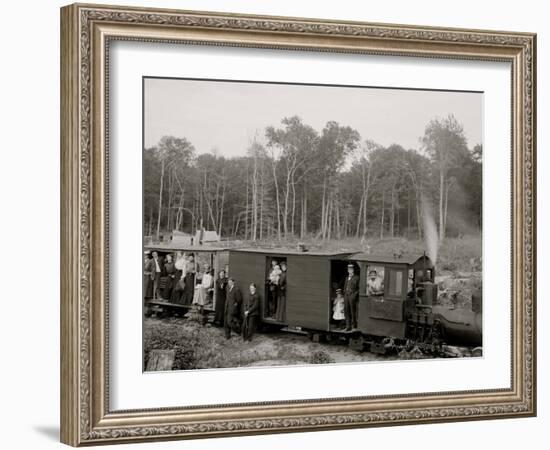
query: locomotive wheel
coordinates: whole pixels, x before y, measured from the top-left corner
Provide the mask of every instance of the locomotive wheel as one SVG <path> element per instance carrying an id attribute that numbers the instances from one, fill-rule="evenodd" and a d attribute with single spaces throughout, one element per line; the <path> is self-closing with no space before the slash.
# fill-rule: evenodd
<path id="1" fill-rule="evenodd" d="M 355 337 L 350 337 L 348 343 L 349 348 L 353 350 L 360 351 L 360 352 L 364 350 L 365 346 L 365 340 L 362 335 Z"/>

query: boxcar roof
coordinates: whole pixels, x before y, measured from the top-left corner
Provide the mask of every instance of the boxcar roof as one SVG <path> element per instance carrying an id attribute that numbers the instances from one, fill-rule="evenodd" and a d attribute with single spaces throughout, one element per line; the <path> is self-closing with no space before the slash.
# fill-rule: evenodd
<path id="1" fill-rule="evenodd" d="M 175 251 L 198 252 L 207 252 L 228 251 L 231 249 L 217 246 L 201 245 L 183 245 L 175 243 L 168 243 L 164 244 L 158 243 L 160 244 L 153 244 L 143 246 L 146 250 L 153 251 L 157 250 L 160 251 Z"/>
<path id="2" fill-rule="evenodd" d="M 349 256 L 348 259 L 355 261 L 359 261 L 375 263 L 390 264 L 400 264 L 413 265 L 421 260 L 425 259 L 428 266 L 432 265 L 431 261 L 428 256 L 415 254 L 417 255 L 404 254 L 400 256 L 388 255 L 376 255 L 364 253 L 356 253 Z"/>
<path id="3" fill-rule="evenodd" d="M 309 250 L 304 252 L 304 251 L 295 250 L 283 248 L 232 248 L 231 251 L 253 253 L 271 254 L 278 255 L 308 256 L 347 256 L 355 253 L 351 251 L 313 251 Z"/>

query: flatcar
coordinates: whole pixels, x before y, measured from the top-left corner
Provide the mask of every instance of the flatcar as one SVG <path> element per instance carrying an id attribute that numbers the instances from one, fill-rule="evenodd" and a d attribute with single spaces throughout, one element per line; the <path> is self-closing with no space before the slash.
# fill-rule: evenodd
<path id="1" fill-rule="evenodd" d="M 151 244 L 144 247 L 144 251 L 147 253 L 157 252 L 160 258 L 164 259 L 169 254 L 175 256 L 179 252 L 186 256 L 194 255 L 194 272 L 205 264 L 209 265 L 211 269 L 211 274 L 216 278 L 220 270 L 228 271 L 229 250 L 224 247 L 205 245 L 186 245 L 170 242 L 166 243 Z M 160 315 L 175 314 L 183 315 L 191 308 L 191 304 L 174 303 L 169 300 L 171 299 L 156 298 L 152 299 L 147 299 L 144 303 L 145 315 L 150 316 L 153 312 Z M 212 293 L 211 302 L 205 306 L 204 313 L 207 314 L 213 310 L 217 299 L 217 292 L 213 288 Z M 193 281 L 196 286 L 197 281 L 196 276 Z"/>

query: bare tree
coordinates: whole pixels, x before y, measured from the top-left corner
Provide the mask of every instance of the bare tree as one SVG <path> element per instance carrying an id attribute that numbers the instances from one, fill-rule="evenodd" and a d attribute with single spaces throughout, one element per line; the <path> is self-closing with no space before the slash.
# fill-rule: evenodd
<path id="1" fill-rule="evenodd" d="M 162 215 L 164 183 L 165 172 L 175 165 L 183 165 L 187 164 L 194 154 L 194 148 L 188 140 L 184 138 L 176 138 L 172 136 L 164 136 L 161 139 L 157 147 L 157 153 L 161 166 L 159 185 L 158 217 L 157 220 L 157 238 L 160 238 L 161 219 Z"/>
<path id="2" fill-rule="evenodd" d="M 425 150 L 429 154 L 439 173 L 439 240 L 445 239 L 445 200 L 448 181 L 447 179 L 449 170 L 455 166 L 461 155 L 468 152 L 466 142 L 462 125 L 456 119 L 451 113 L 444 119 L 437 118 L 430 121 L 426 128 L 422 142 Z"/>

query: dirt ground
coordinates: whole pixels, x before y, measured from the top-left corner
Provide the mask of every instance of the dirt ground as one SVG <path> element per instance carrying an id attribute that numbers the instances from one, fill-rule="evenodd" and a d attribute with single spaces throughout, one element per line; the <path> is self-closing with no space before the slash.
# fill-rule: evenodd
<path id="1" fill-rule="evenodd" d="M 286 332 L 259 333 L 255 334 L 251 342 L 243 342 L 242 338 L 234 334 L 229 340 L 225 339 L 224 330 L 210 325 L 199 326 L 183 318 L 147 318 L 144 322 L 144 336 L 146 341 L 153 336 L 172 335 L 176 332 L 181 333 L 165 345 L 158 343 L 152 347 L 169 349 L 174 348 L 174 339 L 184 347 L 187 340 L 191 346 L 191 338 L 187 338 L 188 333 L 200 333 L 199 341 L 193 340 L 193 345 L 202 347 L 195 356 L 194 366 L 189 368 L 240 367 L 293 365 L 299 365 L 317 363 L 342 363 L 372 361 L 385 361 L 398 358 L 394 356 L 384 356 L 368 352 L 361 352 L 351 349 L 344 343 L 318 343 L 310 341 L 308 336 Z"/>

